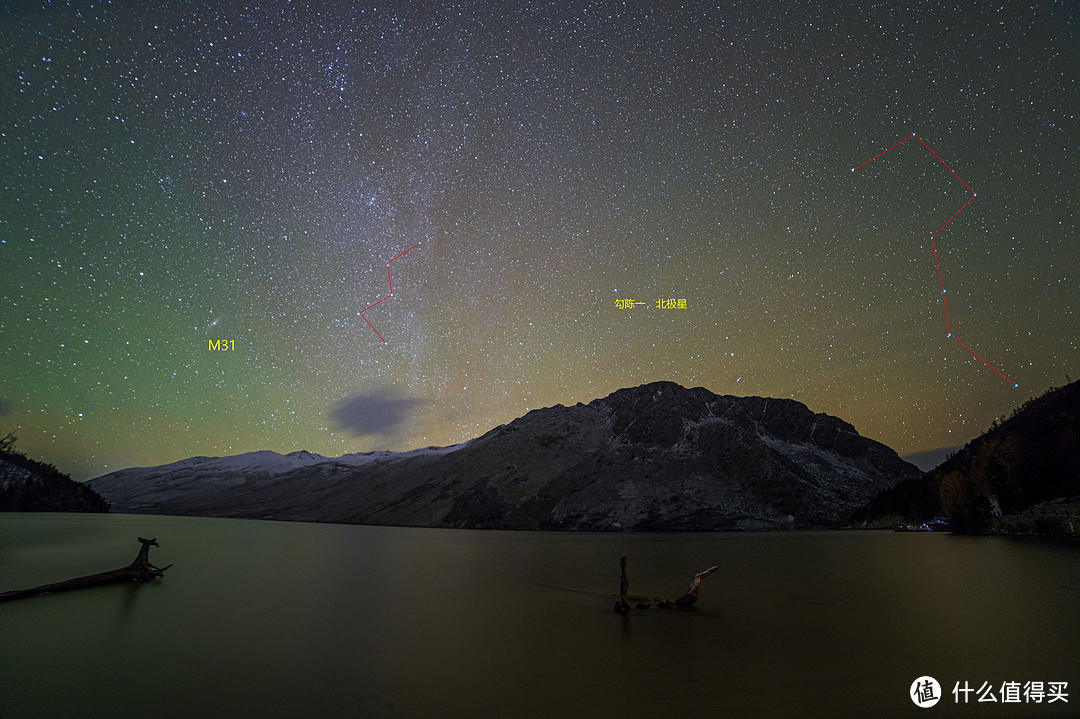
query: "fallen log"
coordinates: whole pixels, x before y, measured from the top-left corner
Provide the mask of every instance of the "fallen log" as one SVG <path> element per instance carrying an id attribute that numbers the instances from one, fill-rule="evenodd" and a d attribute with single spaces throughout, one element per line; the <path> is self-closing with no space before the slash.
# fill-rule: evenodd
<path id="1" fill-rule="evenodd" d="M 713 566 L 695 575 L 692 580 L 689 589 L 684 594 L 674 601 L 669 601 L 662 597 L 654 596 L 628 595 L 628 589 L 629 581 L 627 569 L 627 557 L 623 554 L 620 560 L 621 570 L 620 595 L 614 606 L 616 613 L 625 614 L 631 610 L 627 599 L 637 599 L 636 607 L 644 609 L 655 607 L 662 608 L 686 608 L 691 606 L 697 601 L 701 582 L 706 577 L 718 570 L 719 566 Z"/>
<path id="2" fill-rule="evenodd" d="M 23 590 L 17 590 L 0 593 L 0 602 L 8 601 L 46 594 L 73 590 L 114 583 L 135 581 L 145 582 L 157 577 L 162 577 L 165 571 L 173 565 L 159 568 L 149 562 L 148 556 L 149 546 L 159 546 L 155 539 L 147 539 L 139 537 L 142 546 L 136 558 L 131 564 L 118 569 L 63 581 Z"/>

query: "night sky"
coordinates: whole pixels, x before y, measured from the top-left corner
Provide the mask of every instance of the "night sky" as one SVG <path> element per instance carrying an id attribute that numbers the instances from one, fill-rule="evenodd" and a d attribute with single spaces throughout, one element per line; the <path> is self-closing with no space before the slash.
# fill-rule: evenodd
<path id="1" fill-rule="evenodd" d="M 125 467 L 266 449 L 327 454 L 460 443 L 538 407 L 589 401 L 621 388 L 664 379 L 725 394 L 788 397 L 844 419 L 903 454 L 963 444 L 1018 405 L 1078 371 L 1078 15 L 1076 3 L 611 3 L 192 3 L 163 2 L 7 3 L 0 12 L 0 427 L 19 434 L 18 448 L 82 479 Z M 972 195 L 942 161 L 978 194 L 936 237 L 939 274 L 929 238 Z M 912 139 L 853 172 L 853 168 L 916 132 L 942 160 Z M 940 282 L 945 284 L 951 337 L 946 332 Z M 684 298 L 684 310 L 656 305 Z"/>

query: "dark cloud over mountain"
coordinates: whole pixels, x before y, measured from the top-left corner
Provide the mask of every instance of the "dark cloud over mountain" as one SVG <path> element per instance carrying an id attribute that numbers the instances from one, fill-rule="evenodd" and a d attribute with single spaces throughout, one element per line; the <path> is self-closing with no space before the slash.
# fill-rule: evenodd
<path id="1" fill-rule="evenodd" d="M 335 429 L 345 431 L 354 436 L 359 437 L 374 435 L 389 437 L 403 429 L 409 414 L 424 404 L 421 398 L 397 397 L 387 391 L 376 391 L 344 398 L 329 412 L 328 416 Z"/>

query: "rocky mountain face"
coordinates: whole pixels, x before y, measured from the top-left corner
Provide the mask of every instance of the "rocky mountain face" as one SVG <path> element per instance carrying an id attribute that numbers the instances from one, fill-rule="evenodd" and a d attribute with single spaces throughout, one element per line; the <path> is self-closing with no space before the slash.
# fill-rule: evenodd
<path id="1" fill-rule="evenodd" d="M 221 459 L 198 458 L 156 468 L 123 470 L 89 482 L 120 511 L 415 526 L 561 530 L 692 530 L 801 528 L 835 526 L 882 490 L 922 474 L 885 445 L 860 436 L 850 424 L 790 400 L 716 395 L 703 388 L 687 389 L 668 381 L 621 390 L 591 403 L 538 409 L 464 444 L 402 453 L 381 452 L 330 458 L 299 452 L 284 456 L 263 452 Z"/>

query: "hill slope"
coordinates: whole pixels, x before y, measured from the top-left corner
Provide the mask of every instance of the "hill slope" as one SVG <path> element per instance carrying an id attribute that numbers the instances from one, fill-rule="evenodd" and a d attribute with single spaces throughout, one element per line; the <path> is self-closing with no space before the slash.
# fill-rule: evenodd
<path id="1" fill-rule="evenodd" d="M 1035 505 L 1064 497 L 1080 495 L 1080 380 L 1051 390 L 1017 408 L 1010 417 L 970 442 L 960 451 L 923 477 L 907 480 L 886 491 L 854 514 L 856 522 L 889 521 L 893 519 L 914 522 L 926 521 L 938 513 L 948 514 L 956 532 L 977 532 L 986 530 L 994 513 L 1015 514 Z"/>
<path id="2" fill-rule="evenodd" d="M 902 479 L 920 476 L 919 469 L 902 461 L 889 447 L 860 436 L 851 425 L 835 417 L 814 413 L 796 401 L 751 397 L 718 396 L 702 388 L 687 389 L 666 381 L 618 391 L 586 405 L 538 409 L 463 445 L 401 453 L 379 453 L 313 461 L 271 472 L 249 470 L 254 457 L 200 459 L 201 467 L 175 465 L 114 473 L 90 482 L 121 511 L 400 525 L 518 529 L 631 530 L 752 529 L 830 526 L 847 518 L 853 509 Z"/>
<path id="3" fill-rule="evenodd" d="M 90 487 L 75 481 L 54 467 L 29 458 L 18 452 L 3 449 L 0 453 L 0 511 L 45 511 L 108 512 L 108 503 Z"/>

